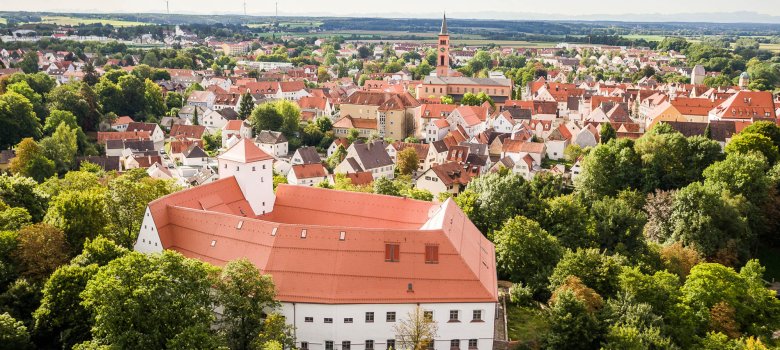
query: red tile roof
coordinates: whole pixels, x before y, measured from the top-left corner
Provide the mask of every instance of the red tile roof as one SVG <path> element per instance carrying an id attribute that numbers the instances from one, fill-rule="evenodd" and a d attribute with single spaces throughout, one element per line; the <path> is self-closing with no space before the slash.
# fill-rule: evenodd
<path id="1" fill-rule="evenodd" d="M 109 140 L 147 140 L 151 139 L 149 132 L 143 131 L 138 131 L 134 132 L 131 131 L 127 132 L 98 132 L 97 135 L 98 143 L 104 143 Z"/>
<path id="2" fill-rule="evenodd" d="M 724 119 L 745 119 L 758 118 L 775 117 L 775 105 L 771 92 L 765 91 L 740 91 L 715 108 L 711 112 Z"/>
<path id="3" fill-rule="evenodd" d="M 230 177 L 170 195 L 149 204 L 163 247 L 219 266 L 239 258 L 247 258 L 263 272 L 273 276 L 277 297 L 279 301 L 333 304 L 444 302 L 496 302 L 497 296 L 494 246 L 478 230 L 452 200 L 439 204 L 396 197 L 322 189 L 305 186 L 279 185 L 273 212 L 254 218 L 241 216 L 251 210 L 234 178 Z M 384 249 L 387 242 L 399 244 L 399 262 L 386 262 Z M 437 245 L 439 249 L 439 264 L 425 264 L 424 254 L 427 245 Z"/>
<path id="4" fill-rule="evenodd" d="M 293 165 L 291 169 L 294 173 L 297 179 L 302 179 L 322 177 L 326 177 L 328 175 L 327 171 L 322 164 L 318 163 L 312 164 L 303 164 Z"/>
<path id="5" fill-rule="evenodd" d="M 242 139 L 218 157 L 219 158 L 238 162 L 247 163 L 255 162 L 265 160 L 273 159 L 273 157 L 264 152 L 255 144 L 247 139 Z"/>

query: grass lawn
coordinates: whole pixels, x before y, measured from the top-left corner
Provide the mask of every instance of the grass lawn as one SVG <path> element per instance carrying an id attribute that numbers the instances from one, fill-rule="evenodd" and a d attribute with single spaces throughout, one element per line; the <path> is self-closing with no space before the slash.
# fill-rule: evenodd
<path id="1" fill-rule="evenodd" d="M 763 278 L 771 282 L 774 278 L 775 281 L 780 281 L 780 248 L 764 246 L 758 249 L 757 257 L 762 265 L 766 267 L 766 272 Z"/>
<path id="2" fill-rule="evenodd" d="M 81 23 L 84 24 L 94 24 L 101 23 L 105 25 L 109 24 L 116 27 L 125 27 L 145 25 L 150 23 L 129 21 L 108 19 L 90 18 L 84 18 L 65 16 L 43 16 L 41 23 L 45 23 L 61 25 L 77 25 Z"/>
<path id="3" fill-rule="evenodd" d="M 511 341 L 519 341 L 525 344 L 537 344 L 541 341 L 541 336 L 547 328 L 547 326 L 541 314 L 541 310 L 537 309 L 515 306 L 517 305 L 507 304 L 507 320 L 508 336 Z"/>
<path id="4" fill-rule="evenodd" d="M 0 24 L 7 24 L 7 20 L 5 18 L 1 18 L 0 16 Z"/>

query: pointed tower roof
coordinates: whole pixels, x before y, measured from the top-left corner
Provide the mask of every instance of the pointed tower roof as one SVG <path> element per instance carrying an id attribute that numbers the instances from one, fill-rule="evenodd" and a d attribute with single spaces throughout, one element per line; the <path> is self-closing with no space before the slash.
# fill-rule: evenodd
<path id="1" fill-rule="evenodd" d="M 440 35 L 448 35 L 447 21 L 446 16 L 446 11 L 444 14 L 442 23 L 441 28 Z"/>
<path id="2" fill-rule="evenodd" d="M 234 145 L 217 158 L 233 161 L 244 163 L 248 163 L 265 160 L 272 159 L 274 158 L 264 152 L 252 142 L 245 138 Z"/>

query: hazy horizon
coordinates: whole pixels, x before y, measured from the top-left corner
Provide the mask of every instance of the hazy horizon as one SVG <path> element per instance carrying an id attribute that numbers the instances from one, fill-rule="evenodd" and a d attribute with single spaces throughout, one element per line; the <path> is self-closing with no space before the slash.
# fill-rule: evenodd
<path id="1" fill-rule="evenodd" d="M 775 0 L 747 0 L 739 2 L 728 0 L 658 0 L 651 2 L 631 2 L 608 0 L 593 3 L 565 0 L 545 0 L 545 7 L 535 7 L 539 3 L 526 0 L 485 0 L 480 2 L 481 8 L 474 9 L 474 3 L 460 0 L 428 2 L 405 0 L 378 3 L 369 1 L 343 0 L 335 2 L 325 2 L 318 0 L 297 0 L 293 1 L 278 1 L 279 16 L 307 16 L 425 18 L 439 17 L 444 10 L 454 18 L 505 19 L 551 19 L 619 20 L 624 17 L 628 21 L 636 21 L 646 17 L 649 22 L 655 19 L 700 21 L 710 18 L 728 22 L 737 21 L 780 22 L 780 8 Z M 128 2 L 97 0 L 72 0 L 67 2 L 50 0 L 31 0 L 4 5 L 4 11 L 78 12 L 91 13 L 166 13 L 166 0 L 139 0 Z M 244 14 L 244 0 L 225 0 L 218 2 L 202 0 L 169 0 L 170 14 Z M 247 15 L 266 16 L 274 14 L 274 1 L 246 0 L 246 11 Z"/>

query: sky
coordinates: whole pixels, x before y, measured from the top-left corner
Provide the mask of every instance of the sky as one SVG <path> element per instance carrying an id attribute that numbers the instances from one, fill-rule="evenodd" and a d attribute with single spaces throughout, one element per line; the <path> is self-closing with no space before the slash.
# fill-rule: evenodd
<path id="1" fill-rule="evenodd" d="M 445 9 L 452 17 L 467 18 L 486 18 L 509 19 L 514 15 L 525 14 L 529 15 L 538 14 L 542 17 L 570 17 L 596 15 L 645 14 L 672 15 L 690 13 L 716 13 L 749 12 L 772 16 L 780 16 L 780 5 L 777 0 L 662 0 L 642 1 L 608 0 L 587 1 L 579 0 L 482 0 L 478 1 L 470 0 L 431 1 L 407 0 L 278 0 L 279 15 L 288 15 L 414 17 L 437 17 Z M 0 0 L 0 9 L 7 10 L 69 12 L 95 12 L 100 13 L 115 12 L 132 13 L 165 12 L 165 0 Z M 230 13 L 236 14 L 243 13 L 243 0 L 170 0 L 170 13 L 188 13 L 207 14 Z M 247 14 L 268 15 L 274 13 L 274 0 L 246 0 Z"/>

